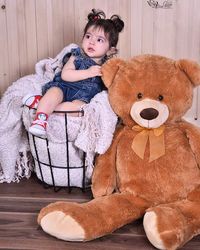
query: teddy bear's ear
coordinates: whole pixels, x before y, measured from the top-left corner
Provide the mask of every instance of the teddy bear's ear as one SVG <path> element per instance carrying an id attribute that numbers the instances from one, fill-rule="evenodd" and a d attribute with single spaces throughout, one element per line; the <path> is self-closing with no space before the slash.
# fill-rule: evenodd
<path id="1" fill-rule="evenodd" d="M 121 66 L 125 64 L 125 61 L 121 59 L 117 58 L 115 58 L 108 60 L 102 67 L 102 78 L 106 87 L 109 88 L 111 85 L 120 67 Z"/>
<path id="2" fill-rule="evenodd" d="M 176 62 L 176 65 L 180 67 L 179 68 L 183 71 L 184 71 L 184 72 L 190 80 L 194 86 L 196 86 L 200 85 L 200 65 L 196 62 L 189 60 L 185 59 L 181 59 Z"/>

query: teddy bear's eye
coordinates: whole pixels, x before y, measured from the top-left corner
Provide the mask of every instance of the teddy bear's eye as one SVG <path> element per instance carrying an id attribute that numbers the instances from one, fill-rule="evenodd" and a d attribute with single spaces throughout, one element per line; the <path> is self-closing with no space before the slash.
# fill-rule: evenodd
<path id="1" fill-rule="evenodd" d="M 158 98 L 158 100 L 162 101 L 164 98 L 162 95 L 159 95 Z"/>
<path id="2" fill-rule="evenodd" d="M 143 97 L 142 93 L 138 93 L 137 96 L 138 99 L 141 99 Z"/>

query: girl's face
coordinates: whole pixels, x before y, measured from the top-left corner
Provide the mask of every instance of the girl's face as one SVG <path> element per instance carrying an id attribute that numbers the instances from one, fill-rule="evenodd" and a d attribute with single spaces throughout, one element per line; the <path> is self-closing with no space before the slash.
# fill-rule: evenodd
<path id="1" fill-rule="evenodd" d="M 95 28 L 95 26 L 91 26 L 87 31 L 83 38 L 82 43 L 82 48 L 85 53 L 97 63 L 99 63 L 102 58 L 106 55 L 110 48 L 109 47 L 109 42 L 103 30 L 98 28 Z"/>

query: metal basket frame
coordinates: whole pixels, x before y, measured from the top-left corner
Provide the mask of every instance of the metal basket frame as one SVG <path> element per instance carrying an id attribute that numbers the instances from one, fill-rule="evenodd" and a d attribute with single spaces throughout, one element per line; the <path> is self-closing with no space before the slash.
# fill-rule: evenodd
<path id="1" fill-rule="evenodd" d="M 84 192 L 85 192 L 86 188 L 86 176 L 85 174 L 86 170 L 85 159 L 86 155 L 83 151 L 82 166 L 78 167 L 71 167 L 69 164 L 69 151 L 68 128 L 67 123 L 68 125 L 68 114 L 75 113 L 76 113 L 82 116 L 84 115 L 84 110 L 80 110 L 76 111 L 54 111 L 54 113 L 59 113 L 64 115 L 65 124 L 65 128 L 66 148 L 66 160 L 67 164 L 64 168 L 65 169 L 66 167 L 67 174 L 67 178 L 68 178 L 66 186 L 57 186 L 56 187 L 53 173 L 53 169 L 56 168 L 61 168 L 63 169 L 63 167 L 57 166 L 52 165 L 51 160 L 51 154 L 49 148 L 49 142 L 47 138 L 44 138 L 33 135 L 29 133 L 28 132 L 28 137 L 29 141 L 31 136 L 32 138 L 36 157 L 33 157 L 35 164 L 35 160 L 38 163 L 41 179 L 40 181 L 44 187 L 45 188 L 52 188 L 53 186 L 54 191 L 57 192 L 61 189 L 67 187 L 69 194 L 74 186 L 71 186 L 70 181 L 70 169 L 78 169 L 82 168 L 83 174 L 82 183 L 82 187 L 79 188 Z M 40 155 L 38 151 L 36 143 L 35 138 L 38 138 L 46 141 L 46 146 L 48 157 L 48 164 L 41 161 L 39 155 Z M 44 180 L 41 164 L 45 165 L 50 168 L 50 171 L 53 185 L 47 184 Z M 29 108 L 29 110 L 35 108 L 31 108 L 25 105 L 25 106 Z"/>

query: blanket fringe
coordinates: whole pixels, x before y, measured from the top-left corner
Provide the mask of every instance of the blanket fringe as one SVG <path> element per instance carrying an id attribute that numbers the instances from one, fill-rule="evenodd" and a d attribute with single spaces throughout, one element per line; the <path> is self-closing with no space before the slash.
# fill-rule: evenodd
<path id="1" fill-rule="evenodd" d="M 34 162 L 31 154 L 30 151 L 22 151 L 24 152 L 19 152 L 19 156 L 17 160 L 16 159 L 15 171 L 15 175 L 13 179 L 12 178 L 12 182 L 16 182 L 18 183 L 22 178 L 26 177 L 27 179 L 30 178 L 31 174 L 34 169 Z M 8 181 L 5 177 L 2 169 L 0 165 L 0 183 L 8 182 Z"/>

